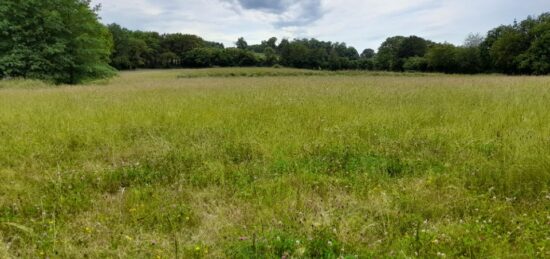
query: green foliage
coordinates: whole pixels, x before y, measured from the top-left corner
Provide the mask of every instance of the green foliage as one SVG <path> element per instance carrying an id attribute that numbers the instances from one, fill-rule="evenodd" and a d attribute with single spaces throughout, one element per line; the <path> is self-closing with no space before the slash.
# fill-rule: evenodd
<path id="1" fill-rule="evenodd" d="M 265 65 L 268 66 L 272 66 L 278 63 L 278 57 L 276 53 L 274 48 L 270 47 L 266 47 L 264 50 L 265 58 Z"/>
<path id="2" fill-rule="evenodd" d="M 402 59 L 405 59 L 411 57 L 422 57 L 426 54 L 428 47 L 428 43 L 425 39 L 415 36 L 411 36 L 404 39 L 403 40 L 400 45 L 398 51 L 397 56 Z"/>
<path id="3" fill-rule="evenodd" d="M 376 56 L 375 68 L 382 70 L 396 71 L 411 70 L 425 71 L 419 59 L 411 57 L 425 58 L 428 62 L 428 70 L 436 72 L 455 73 L 465 73 L 470 74 L 486 72 L 497 72 L 509 74 L 550 74 L 550 65 L 548 56 L 550 52 L 548 45 L 550 26 L 550 15 L 543 14 L 536 18 L 528 17 L 525 21 L 508 26 L 500 26 L 488 32 L 487 36 L 483 38 L 476 34 L 469 35 L 465 41 L 464 46 L 456 46 L 447 43 L 437 44 L 415 36 L 406 37 L 398 36 L 388 38 L 381 46 Z"/>
<path id="4" fill-rule="evenodd" d="M 449 73 L 456 71 L 457 67 L 456 56 L 456 47 L 451 44 L 438 44 L 431 47 L 426 55 L 426 59 L 428 64 L 428 68 L 433 71 L 439 71 Z"/>
<path id="5" fill-rule="evenodd" d="M 376 68 L 382 70 L 396 71 L 400 71 L 402 67 L 401 62 L 398 55 L 400 47 L 405 38 L 401 36 L 394 36 L 396 37 L 391 37 L 387 39 L 383 42 L 378 51 L 376 58 Z"/>
<path id="6" fill-rule="evenodd" d="M 89 1 L 79 0 L 54 0 L 50 1 L 25 0 L 21 1 L 0 1 L 0 16 L 3 20 L 0 24 L 0 30 L 3 35 L 0 39 L 0 77 L 20 77 L 45 80 L 57 83 L 66 83 L 73 84 L 93 79 L 112 76 L 115 71 L 108 65 L 110 52 L 113 44 L 107 29 L 99 23 L 96 13 L 91 9 Z"/>
<path id="7" fill-rule="evenodd" d="M 522 33 L 517 31 L 512 28 L 507 28 L 502 32 L 492 45 L 490 51 L 490 55 L 494 66 L 497 71 L 507 73 L 516 73 L 519 63 L 519 57 L 521 53 L 525 51 L 528 46 L 528 42 Z"/>
<path id="8" fill-rule="evenodd" d="M 235 44 L 238 49 L 245 50 L 248 48 L 248 44 L 243 37 L 240 37 Z"/>
<path id="9" fill-rule="evenodd" d="M 111 64 L 118 69 L 134 69 L 138 67 L 142 67 L 145 66 L 147 53 L 151 51 L 148 45 L 152 45 L 152 42 L 147 42 L 143 39 L 138 38 L 134 33 L 116 24 L 110 24 L 108 27 L 112 35 L 115 47 L 111 55 Z"/>
<path id="10" fill-rule="evenodd" d="M 346 46 L 346 44 L 336 42 L 336 43 L 321 41 L 314 39 L 299 39 L 291 42 L 285 39 L 279 44 L 280 63 L 285 66 L 292 67 L 314 69 L 325 69 L 338 70 L 353 69 L 357 68 L 360 56 L 355 48 Z"/>
<path id="11" fill-rule="evenodd" d="M 463 47 L 459 47 L 455 49 L 455 58 L 457 65 L 457 70 L 459 73 L 472 74 L 479 73 L 483 72 L 483 65 L 481 57 L 480 49 L 477 47 L 469 47 L 465 46 Z"/>
<path id="12" fill-rule="evenodd" d="M 415 57 L 424 57 L 427 51 L 429 42 L 422 38 L 415 36 L 404 37 L 400 36 L 395 36 L 387 39 L 381 46 L 376 57 L 376 65 L 378 69 L 394 71 L 402 71 L 405 69 L 404 65 L 408 58 Z"/>
<path id="13" fill-rule="evenodd" d="M 414 57 L 407 58 L 403 66 L 404 70 L 407 71 L 427 71 L 428 66 L 428 62 L 426 58 L 416 56 Z"/>
<path id="14" fill-rule="evenodd" d="M 374 50 L 369 48 L 365 49 L 361 54 L 361 58 L 365 59 L 369 59 L 374 58 L 376 54 Z"/>
<path id="15" fill-rule="evenodd" d="M 184 65 L 187 67 L 195 67 L 199 68 L 204 67 L 210 67 L 214 65 L 216 56 L 222 55 L 221 53 L 223 50 L 208 48 L 196 48 L 187 52 L 184 58 Z"/>

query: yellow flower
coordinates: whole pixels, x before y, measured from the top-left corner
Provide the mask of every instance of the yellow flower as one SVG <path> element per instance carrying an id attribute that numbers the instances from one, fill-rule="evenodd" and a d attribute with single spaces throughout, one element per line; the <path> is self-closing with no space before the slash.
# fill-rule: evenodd
<path id="1" fill-rule="evenodd" d="M 132 241 L 133 239 L 133 238 L 127 235 L 124 236 L 127 240 Z"/>
<path id="2" fill-rule="evenodd" d="M 195 252 L 196 250 L 197 252 L 201 250 L 200 246 L 196 246 L 195 248 Z"/>
<path id="3" fill-rule="evenodd" d="M 92 228 L 88 227 L 85 227 L 85 231 L 86 233 L 91 234 L 92 232 Z"/>

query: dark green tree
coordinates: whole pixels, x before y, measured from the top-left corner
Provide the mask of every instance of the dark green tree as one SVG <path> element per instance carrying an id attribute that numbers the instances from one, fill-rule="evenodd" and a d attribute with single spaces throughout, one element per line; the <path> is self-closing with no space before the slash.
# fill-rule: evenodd
<path id="1" fill-rule="evenodd" d="M 410 36 L 403 39 L 400 44 L 398 48 L 398 58 L 402 59 L 406 59 L 410 57 L 424 57 L 428 48 L 428 43 L 425 39 L 415 36 Z"/>
<path id="2" fill-rule="evenodd" d="M 246 50 L 248 48 L 248 44 L 244 38 L 242 37 L 240 37 L 235 44 L 238 49 Z"/>
<path id="3" fill-rule="evenodd" d="M 413 56 L 415 57 L 410 57 L 405 60 L 403 67 L 405 71 L 417 71 L 422 72 L 427 71 L 428 66 L 428 62 L 426 58 L 425 57 Z"/>
<path id="4" fill-rule="evenodd" d="M 499 72 L 514 74 L 518 72 L 520 60 L 519 58 L 521 54 L 529 48 L 529 42 L 525 35 L 519 31 L 512 28 L 508 28 L 510 29 L 505 30 L 492 45 L 489 53 L 492 60 L 492 64 L 495 69 Z"/>
<path id="5" fill-rule="evenodd" d="M 111 65 L 118 69 L 133 69 L 145 66 L 147 56 L 150 50 L 146 41 L 138 36 L 138 32 L 133 32 L 124 28 L 123 28 L 116 24 L 112 24 L 107 27 L 111 33 L 115 47 L 111 55 Z"/>
<path id="6" fill-rule="evenodd" d="M 473 45 L 468 45 L 472 47 L 457 47 L 455 50 L 456 72 L 461 73 L 472 74 L 479 73 L 483 72 L 483 67 L 480 53 L 480 49 L 477 47 L 473 47 Z"/>
<path id="7" fill-rule="evenodd" d="M 278 63 L 278 57 L 274 49 L 270 47 L 266 47 L 264 51 L 265 59 L 265 65 L 268 66 L 272 66 Z"/>
<path id="8" fill-rule="evenodd" d="M 113 46 L 111 36 L 107 28 L 98 22 L 97 8 L 91 8 L 88 0 L 21 0 L 17 1 L 0 1 L 0 35 L 0 66 L 1 76 L 32 78 L 41 79 L 61 83 L 75 84 L 87 80 L 102 78 L 114 75 L 114 69 L 108 65 L 110 53 Z"/>
<path id="9" fill-rule="evenodd" d="M 399 51 L 402 43 L 405 37 L 401 36 L 395 36 L 387 39 L 383 42 L 378 51 L 376 58 L 376 68 L 382 70 L 387 70 L 396 71 L 401 70 L 402 66 L 401 61 L 399 57 Z"/>
<path id="10" fill-rule="evenodd" d="M 438 44 L 431 47 L 427 52 L 426 57 L 428 65 L 428 69 L 439 72 L 452 73 L 457 70 L 456 53 L 456 47 L 451 44 L 446 43 L 444 44 Z"/>
<path id="11" fill-rule="evenodd" d="M 521 71 L 534 74 L 541 75 L 550 73 L 550 13 L 546 13 L 539 16 L 535 23 L 529 31 L 529 34 L 531 38 L 529 49 L 518 57 L 520 61 L 519 67 Z"/>
<path id="12" fill-rule="evenodd" d="M 361 54 L 361 58 L 366 59 L 374 58 L 375 56 L 375 51 L 372 49 L 368 48 L 364 50 Z"/>
<path id="13" fill-rule="evenodd" d="M 192 50 L 196 48 L 201 48 L 205 46 L 205 41 L 201 38 L 195 35 L 184 34 L 178 33 L 173 34 L 167 34 L 163 35 L 160 45 L 163 50 L 163 53 L 167 53 L 171 52 L 177 56 L 177 59 L 173 60 L 172 65 L 175 66 L 180 66 L 183 64 L 183 60 L 187 52 Z"/>

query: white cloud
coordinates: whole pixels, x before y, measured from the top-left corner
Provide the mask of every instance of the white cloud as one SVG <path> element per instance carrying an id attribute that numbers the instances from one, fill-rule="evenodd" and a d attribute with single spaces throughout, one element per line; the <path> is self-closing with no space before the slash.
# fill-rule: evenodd
<path id="1" fill-rule="evenodd" d="M 550 11 L 550 4 L 545 0 L 388 0 L 301 0 L 297 1 L 283 0 L 183 0 L 179 1 L 165 0 L 92 0 L 94 4 L 102 3 L 101 15 L 105 23 L 115 22 L 131 29 L 150 30 L 162 32 L 179 32 L 197 34 L 208 40 L 217 41 L 230 45 L 239 37 L 243 36 L 251 43 L 257 43 L 272 36 L 292 38 L 297 37 L 314 37 L 324 40 L 345 42 L 361 50 L 366 47 L 377 48 L 385 38 L 395 35 L 416 35 L 436 41 L 448 41 L 459 45 L 469 32 L 478 32 L 483 34 L 488 30 L 501 24 L 509 24 L 515 19 L 522 19 L 529 15 L 537 15 L 545 11 Z"/>

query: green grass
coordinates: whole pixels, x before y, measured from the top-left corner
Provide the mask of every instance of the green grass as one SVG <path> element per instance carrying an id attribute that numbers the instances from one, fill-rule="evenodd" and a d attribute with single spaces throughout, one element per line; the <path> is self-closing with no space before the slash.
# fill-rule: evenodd
<path id="1" fill-rule="evenodd" d="M 437 76 L 437 74 L 431 73 L 427 73 L 409 72 L 403 73 L 379 71 L 364 71 L 356 70 L 334 71 L 309 70 L 303 69 L 279 68 L 248 68 L 244 69 L 226 68 L 218 68 L 216 69 L 201 69 L 185 70 L 176 77 L 185 79 L 192 78 L 219 78 L 242 77 L 298 77 L 321 76 L 381 76 Z"/>
<path id="2" fill-rule="evenodd" d="M 550 255 L 550 77 L 461 76 L 364 73 L 317 75 L 318 71 L 286 70 L 282 75 L 267 69 L 209 69 L 125 72 L 108 83 L 74 86 L 2 87 L 0 94 L 0 257 L 106 258 L 279 258 L 396 257 L 544 258 Z M 259 76 L 218 76 L 225 73 L 263 75 Z M 199 72 L 201 77 L 181 78 Z"/>

